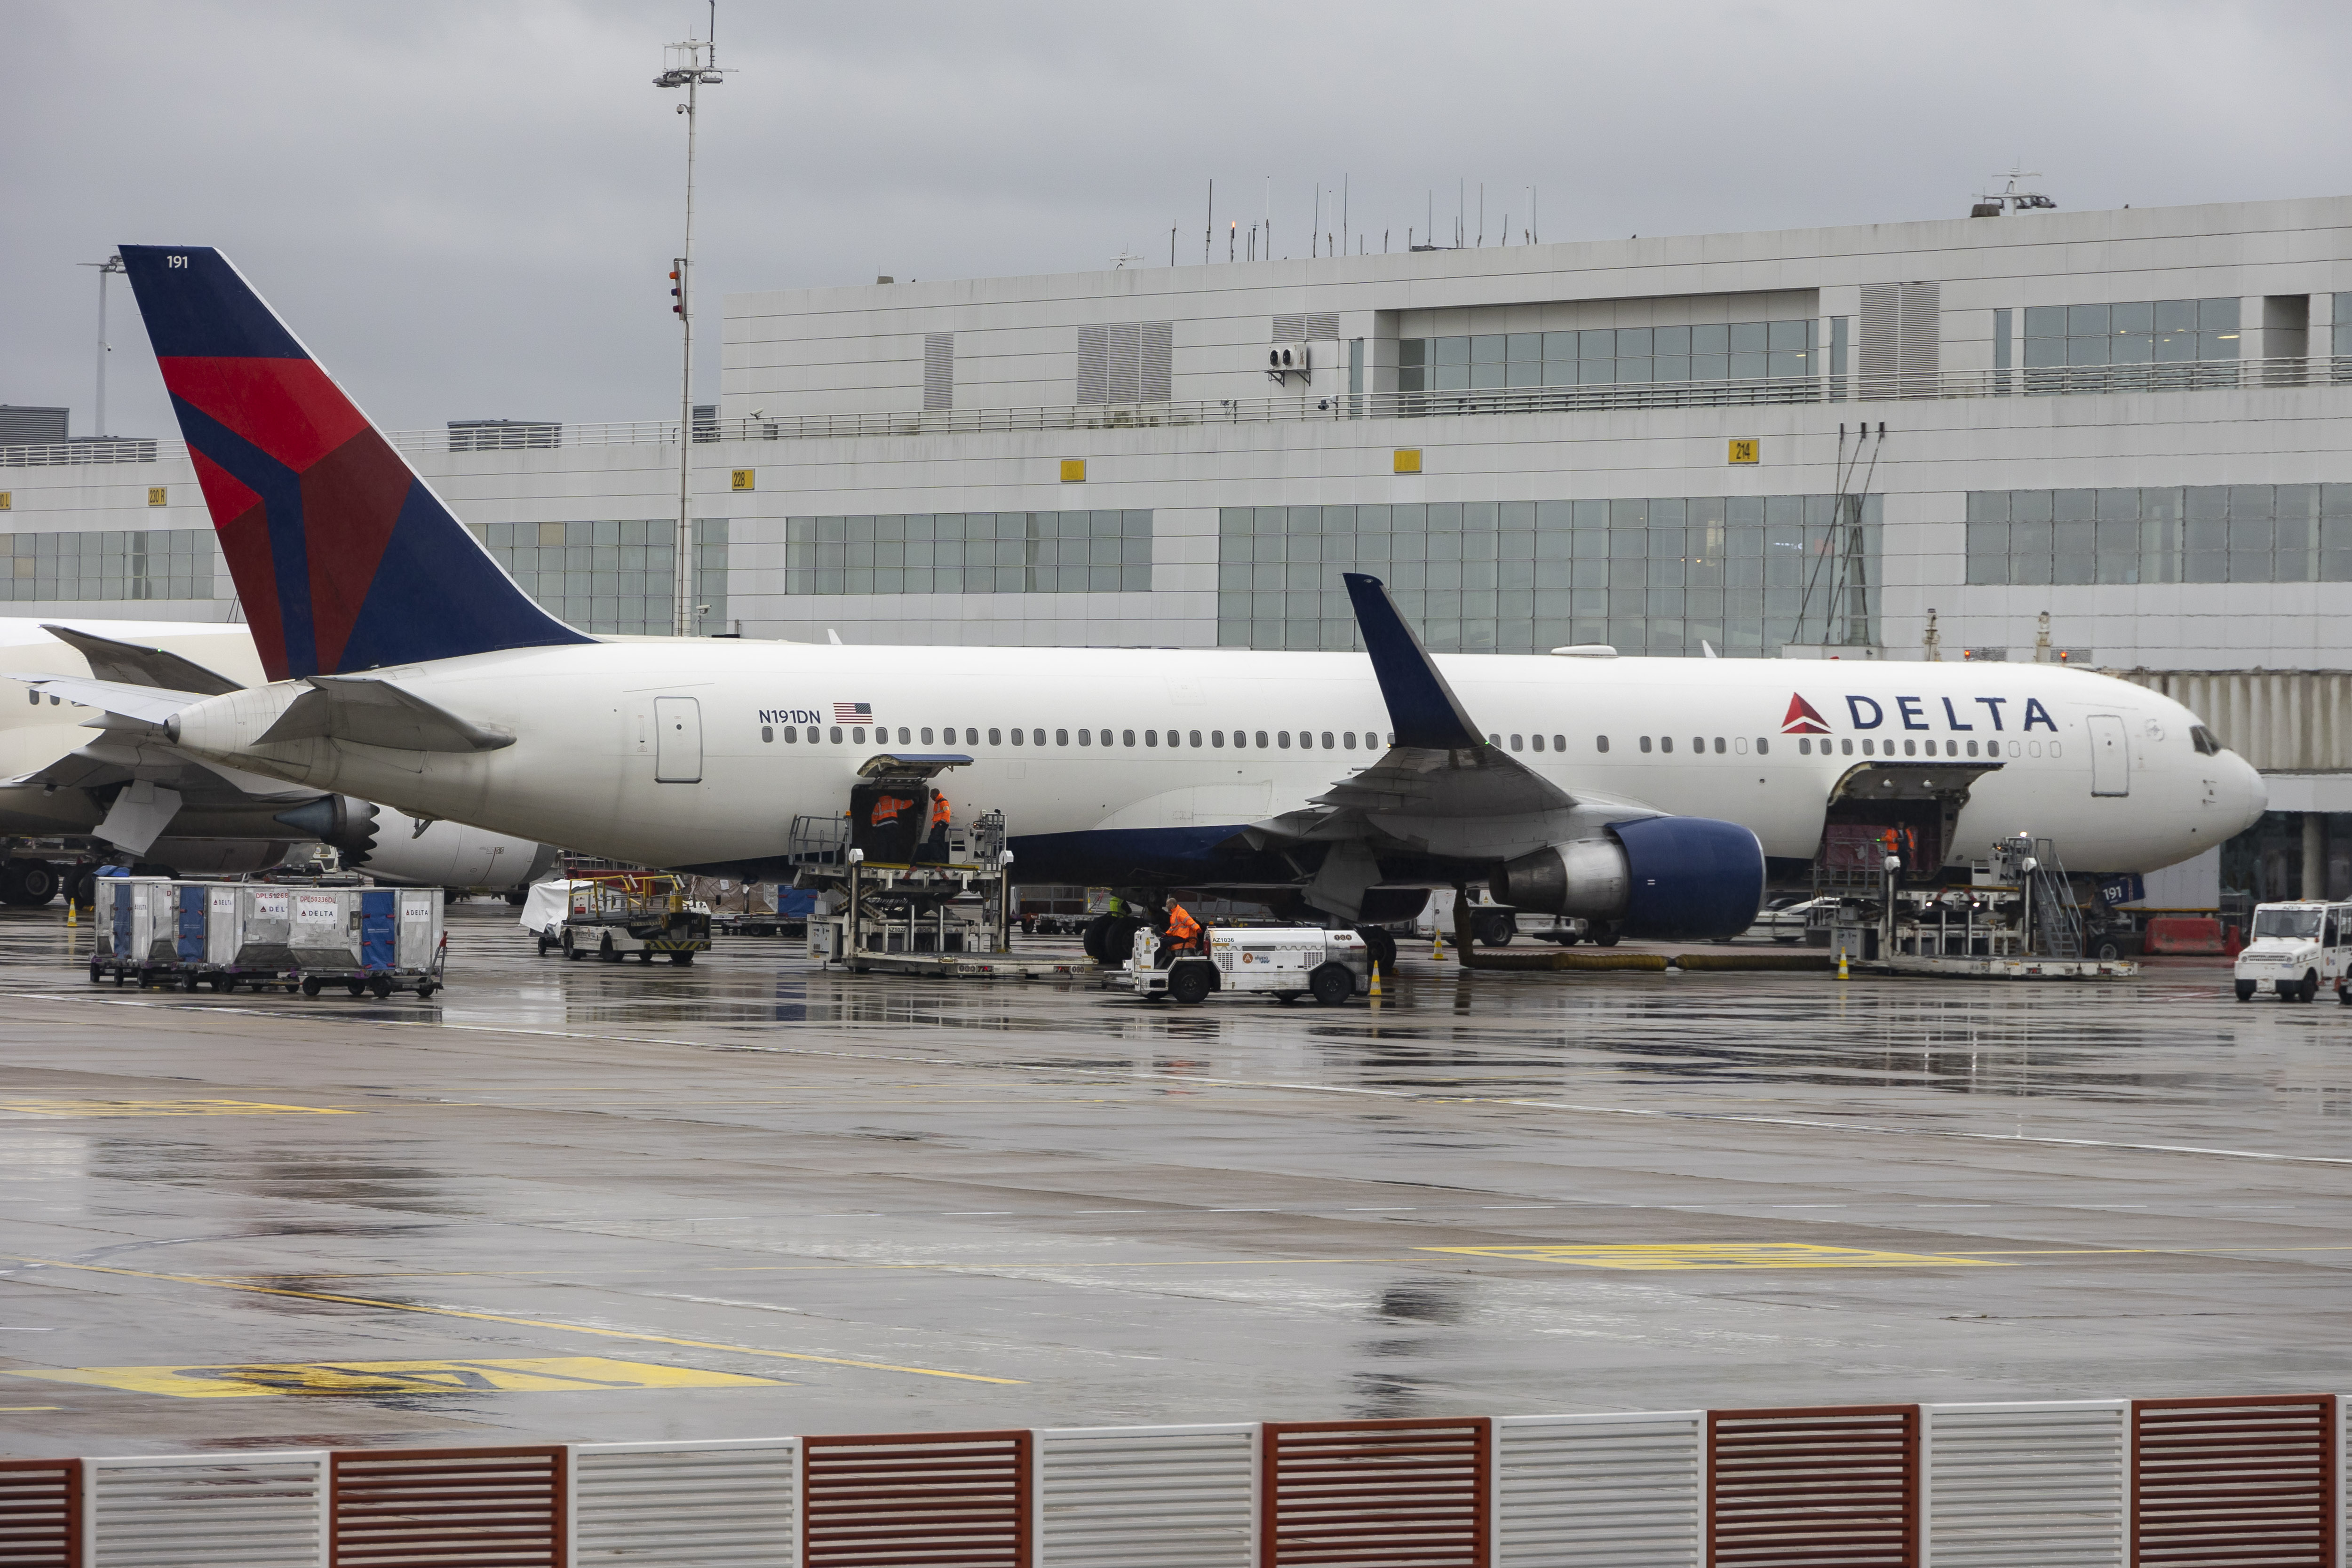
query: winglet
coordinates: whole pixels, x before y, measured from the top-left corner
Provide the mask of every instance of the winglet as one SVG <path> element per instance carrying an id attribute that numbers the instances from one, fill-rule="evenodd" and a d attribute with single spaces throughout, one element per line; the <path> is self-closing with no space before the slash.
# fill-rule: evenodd
<path id="1" fill-rule="evenodd" d="M 1397 746 L 1450 750 L 1474 749 L 1486 744 L 1483 737 L 1413 632 L 1406 626 L 1381 580 L 1367 574 L 1350 573 L 1342 574 L 1394 728 Z"/>

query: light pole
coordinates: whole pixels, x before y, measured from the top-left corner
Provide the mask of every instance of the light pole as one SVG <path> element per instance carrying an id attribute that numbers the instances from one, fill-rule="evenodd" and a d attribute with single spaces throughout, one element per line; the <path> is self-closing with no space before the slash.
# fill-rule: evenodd
<path id="1" fill-rule="evenodd" d="M 98 341 L 96 373 L 95 435 L 102 438 L 106 433 L 106 367 L 110 347 L 107 341 L 108 281 L 111 276 L 123 274 L 126 269 L 121 257 L 114 254 L 102 263 L 78 263 L 96 269 L 100 287 L 99 294 Z"/>
<path id="2" fill-rule="evenodd" d="M 698 86 L 719 84 L 724 79 L 715 62 L 715 0 L 711 0 L 710 38 L 688 40 L 667 47 L 674 64 L 653 80 L 656 88 L 687 89 L 687 98 L 676 109 L 688 121 L 684 241 L 674 272 L 675 310 L 681 327 L 681 403 L 678 519 L 672 591 L 675 636 L 694 636 L 697 617 L 693 589 L 694 541 L 691 494 L 691 449 L 694 438 L 692 398 L 692 299 L 691 270 L 695 138 Z"/>

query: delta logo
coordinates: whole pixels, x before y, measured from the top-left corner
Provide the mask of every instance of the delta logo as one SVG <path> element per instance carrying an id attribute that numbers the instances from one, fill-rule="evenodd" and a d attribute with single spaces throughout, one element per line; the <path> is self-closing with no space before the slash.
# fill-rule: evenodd
<path id="1" fill-rule="evenodd" d="M 1829 726 L 1815 708 L 1801 695 L 1793 693 L 1784 720 L 1781 732 L 1785 734 L 1826 734 L 1831 732 Z"/>

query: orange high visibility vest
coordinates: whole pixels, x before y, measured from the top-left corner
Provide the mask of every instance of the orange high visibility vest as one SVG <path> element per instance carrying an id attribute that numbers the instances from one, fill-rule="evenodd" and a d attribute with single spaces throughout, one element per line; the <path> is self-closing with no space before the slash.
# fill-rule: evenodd
<path id="1" fill-rule="evenodd" d="M 870 818 L 870 826 L 877 827 L 897 822 L 901 812 L 913 804 L 911 799 L 885 795 L 877 799 Z"/>
<path id="2" fill-rule="evenodd" d="M 1171 940 L 1179 943 L 1188 943 L 1199 935 L 1201 928 L 1196 921 L 1180 905 L 1170 905 L 1168 933 Z"/>
<path id="3" fill-rule="evenodd" d="M 935 795 L 931 818 L 931 822 L 934 826 L 944 826 L 950 825 L 951 814 L 949 800 L 942 795 Z"/>

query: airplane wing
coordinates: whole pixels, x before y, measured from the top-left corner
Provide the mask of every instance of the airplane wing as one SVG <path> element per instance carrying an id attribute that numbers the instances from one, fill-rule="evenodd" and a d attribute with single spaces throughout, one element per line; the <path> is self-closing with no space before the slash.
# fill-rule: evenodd
<path id="1" fill-rule="evenodd" d="M 1364 574 L 1343 574 L 1394 729 L 1395 742 L 1377 762 L 1315 798 L 1315 804 L 1374 815 L 1488 817 L 1566 810 L 1579 805 L 1578 799 L 1488 742 L 1396 608 L 1381 581 Z"/>

